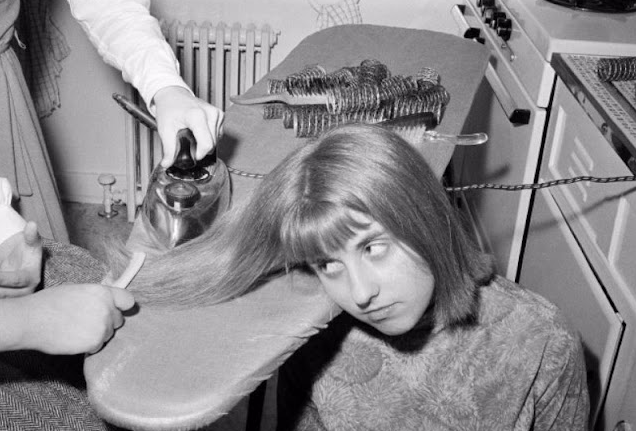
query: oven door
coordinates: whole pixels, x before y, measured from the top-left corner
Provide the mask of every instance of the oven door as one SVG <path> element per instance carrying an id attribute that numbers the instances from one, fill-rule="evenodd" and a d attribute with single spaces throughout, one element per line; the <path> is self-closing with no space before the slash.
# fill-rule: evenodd
<path id="1" fill-rule="evenodd" d="M 537 180 L 540 154 L 546 118 L 546 110 L 534 104 L 510 69 L 500 66 L 507 61 L 499 56 L 493 48 L 491 59 L 483 81 L 477 93 L 464 130 L 465 133 L 486 132 L 490 138 L 484 145 L 469 147 L 457 147 L 451 162 L 451 177 L 455 186 L 486 183 L 509 184 L 531 183 Z M 482 249 L 494 255 L 499 273 L 514 281 L 518 281 L 519 262 L 528 219 L 532 190 L 518 192 L 488 189 L 477 189 L 458 193 L 457 197 L 460 208 L 465 210 L 467 221 Z M 471 27 L 458 5 L 452 10 L 461 37 Z M 495 42 L 486 40 L 486 44 Z"/>

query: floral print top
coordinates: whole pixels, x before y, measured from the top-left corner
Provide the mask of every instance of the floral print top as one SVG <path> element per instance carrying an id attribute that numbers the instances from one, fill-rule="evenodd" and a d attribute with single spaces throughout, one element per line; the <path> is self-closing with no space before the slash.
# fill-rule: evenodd
<path id="1" fill-rule="evenodd" d="M 476 323 L 461 328 L 419 327 L 400 337 L 386 337 L 342 314 L 329 327 L 314 337 L 285 363 L 279 372 L 278 394 L 279 412 L 279 430 L 379 431 L 384 430 L 469 430 L 562 431 L 587 429 L 589 407 L 583 351 L 579 338 L 558 308 L 540 296 L 498 276 L 490 285 L 478 289 L 479 312 Z"/>

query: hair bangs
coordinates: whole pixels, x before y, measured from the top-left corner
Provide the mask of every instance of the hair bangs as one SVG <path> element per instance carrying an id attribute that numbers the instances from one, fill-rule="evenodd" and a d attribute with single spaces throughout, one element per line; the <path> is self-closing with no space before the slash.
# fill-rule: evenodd
<path id="1" fill-rule="evenodd" d="M 287 214 L 281 226 L 281 242 L 288 265 L 311 264 L 328 258 L 335 252 L 343 248 L 347 241 L 354 236 L 356 231 L 362 228 L 364 224 L 354 218 L 352 209 L 325 202 L 316 203 L 303 199 L 295 209 Z"/>

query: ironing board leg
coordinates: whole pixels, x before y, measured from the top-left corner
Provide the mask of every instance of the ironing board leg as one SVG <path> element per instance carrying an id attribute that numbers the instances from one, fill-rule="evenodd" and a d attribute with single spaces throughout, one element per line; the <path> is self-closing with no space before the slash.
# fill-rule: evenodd
<path id="1" fill-rule="evenodd" d="M 249 396 L 246 426 L 246 431 L 260 431 L 260 427 L 262 416 L 265 395 L 266 391 L 267 381 L 263 381 Z"/>

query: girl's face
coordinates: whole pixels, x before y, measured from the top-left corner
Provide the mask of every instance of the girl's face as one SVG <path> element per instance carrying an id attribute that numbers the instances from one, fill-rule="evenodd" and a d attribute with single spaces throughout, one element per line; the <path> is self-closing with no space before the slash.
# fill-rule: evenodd
<path id="1" fill-rule="evenodd" d="M 355 219 L 369 226 L 357 231 L 353 237 L 347 241 L 343 249 L 336 252 L 323 261 L 311 264 L 329 296 L 344 310 L 357 319 L 370 325 L 386 335 L 398 335 L 406 333 L 418 323 L 431 301 L 435 281 L 427 264 L 406 245 L 398 241 L 379 224 L 366 216 L 355 212 Z"/>

